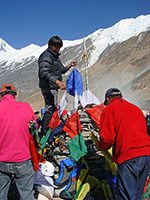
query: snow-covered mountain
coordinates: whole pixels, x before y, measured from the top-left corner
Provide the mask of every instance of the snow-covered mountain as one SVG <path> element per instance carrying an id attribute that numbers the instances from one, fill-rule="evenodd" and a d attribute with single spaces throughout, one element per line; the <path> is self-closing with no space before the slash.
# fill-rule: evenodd
<path id="1" fill-rule="evenodd" d="M 114 43 L 120 43 L 134 36 L 136 36 L 140 33 L 150 29 L 150 15 L 149 15 L 144 16 L 142 15 L 134 19 L 133 18 L 129 19 L 126 19 L 122 20 L 111 27 L 106 29 L 100 29 L 96 31 L 90 35 L 85 38 L 85 40 L 90 39 L 92 43 L 93 47 L 93 49 L 90 53 L 89 63 L 92 65 L 97 62 L 98 59 L 100 55 L 106 48 Z M 1 65 L 1 63 L 5 62 L 5 66 L 10 66 L 12 70 L 13 69 L 11 66 L 14 62 L 21 63 L 23 64 L 19 67 L 21 67 L 26 60 L 30 60 L 32 57 L 31 61 L 36 60 L 39 56 L 47 47 L 47 44 L 42 47 L 32 44 L 26 47 L 19 50 L 16 50 L 9 45 L 4 40 L 0 39 L 0 65 Z M 68 47 L 72 47 L 77 45 L 81 45 L 83 43 L 83 39 L 80 39 L 72 41 L 64 40 L 63 43 L 63 47 L 61 51 Z M 81 51 L 79 56 L 83 55 Z"/>
<path id="2" fill-rule="evenodd" d="M 114 64 L 117 69 L 116 60 L 114 59 L 120 60 L 118 71 L 121 77 L 123 77 L 128 74 L 127 71 L 129 69 L 122 69 L 122 65 L 125 68 L 122 64 L 124 59 L 130 57 L 130 51 L 127 50 L 124 44 L 125 41 L 129 45 L 133 45 L 131 49 L 140 49 L 139 45 L 143 45 L 145 41 L 144 41 L 150 29 L 150 15 L 144 16 L 142 15 L 134 19 L 132 18 L 122 20 L 111 27 L 106 29 L 100 29 L 89 35 L 85 38 L 88 55 L 89 67 L 94 65 L 94 69 L 96 65 L 96 70 L 95 75 L 100 75 L 96 79 L 100 85 L 100 77 L 104 84 L 103 76 L 101 76 L 101 70 L 104 77 L 113 69 L 110 69 Z M 6 83 L 14 84 L 17 88 L 20 94 L 20 99 L 27 97 L 34 93 L 39 91 L 38 84 L 38 78 L 37 74 L 38 70 L 37 60 L 40 54 L 47 48 L 47 44 L 42 47 L 32 44 L 24 48 L 17 50 L 13 48 L 2 39 L 0 39 L 0 85 Z M 73 59 L 78 59 L 78 69 L 82 71 L 84 67 L 83 48 L 83 38 L 80 39 L 71 41 L 65 40 L 63 42 L 63 46 L 61 49 L 61 59 L 65 66 Z M 134 59 L 132 56 L 130 63 L 134 63 L 138 63 L 140 59 L 145 63 L 145 57 L 148 61 L 149 55 L 145 51 L 145 47 L 143 46 L 143 51 L 138 55 Z M 147 65 L 144 69 L 138 68 L 135 78 L 138 79 L 138 72 L 141 76 L 144 71 L 146 73 L 150 66 Z M 127 83 L 134 80 L 133 75 L 124 78 Z M 130 38 L 136 38 L 133 44 L 129 42 Z M 101 60 L 105 60 L 105 65 L 102 64 L 98 65 Z M 107 59 L 113 53 L 113 60 Z M 144 58 L 138 58 L 141 54 Z M 104 72 L 104 68 L 107 68 L 106 72 Z M 120 85 L 121 87 L 125 87 L 125 83 L 124 85 Z M 117 76 L 117 70 L 114 75 Z M 140 40 L 143 42 L 142 44 L 140 44 Z M 135 72 L 130 70 L 132 74 Z M 118 54 L 122 51 L 121 55 Z M 109 78 L 111 83 L 110 76 Z M 134 64 L 134 66 L 138 67 Z M 118 79 L 116 82 L 120 80 Z"/>

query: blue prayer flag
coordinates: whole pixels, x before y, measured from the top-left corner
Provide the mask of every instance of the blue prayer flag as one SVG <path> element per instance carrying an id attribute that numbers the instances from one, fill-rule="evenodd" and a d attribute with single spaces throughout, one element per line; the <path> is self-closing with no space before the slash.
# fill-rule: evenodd
<path id="1" fill-rule="evenodd" d="M 75 96 L 75 91 L 77 91 L 77 94 L 82 96 L 83 92 L 83 86 L 82 77 L 79 71 L 75 69 L 74 69 L 70 75 L 67 79 L 66 81 L 67 91 L 70 95 Z"/>

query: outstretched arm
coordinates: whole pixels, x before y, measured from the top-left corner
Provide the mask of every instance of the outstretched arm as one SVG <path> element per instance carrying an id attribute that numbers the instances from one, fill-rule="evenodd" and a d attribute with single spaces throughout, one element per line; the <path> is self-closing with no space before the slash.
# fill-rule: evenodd
<path id="1" fill-rule="evenodd" d="M 65 84 L 65 83 L 62 82 L 58 80 L 56 80 L 55 83 L 59 86 L 61 90 L 65 90 L 67 88 Z M 66 67 L 67 70 L 71 68 L 71 67 L 76 65 L 77 64 L 77 60 L 74 60 L 67 66 Z"/>
<path id="2" fill-rule="evenodd" d="M 77 60 L 73 60 L 68 66 L 65 67 L 68 69 L 69 69 L 73 66 L 76 66 L 77 64 Z"/>

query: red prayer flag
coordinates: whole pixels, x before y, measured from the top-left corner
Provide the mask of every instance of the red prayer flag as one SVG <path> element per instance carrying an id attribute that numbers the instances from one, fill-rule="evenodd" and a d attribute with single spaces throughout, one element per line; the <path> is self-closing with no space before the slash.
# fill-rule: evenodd
<path id="1" fill-rule="evenodd" d="M 90 116 L 93 120 L 97 126 L 98 128 L 100 125 L 100 119 L 102 112 L 105 108 L 106 107 L 102 102 L 102 104 L 95 106 L 91 108 L 86 109 L 85 107 L 85 109 L 89 114 Z"/>
<path id="2" fill-rule="evenodd" d="M 59 124 L 60 126 L 61 120 L 59 119 L 58 110 L 60 109 L 57 109 L 53 114 L 49 124 L 48 127 L 53 129 L 50 131 L 52 132 L 54 128 L 56 128 Z"/>
<path id="3" fill-rule="evenodd" d="M 39 170 L 39 164 L 40 162 L 44 163 L 45 161 L 44 157 L 39 154 L 35 145 L 34 139 L 33 138 L 33 134 L 30 135 L 30 141 L 29 139 L 30 145 L 30 149 L 32 160 L 33 167 L 35 171 Z"/>
<path id="4" fill-rule="evenodd" d="M 67 133 L 72 140 L 79 132 L 79 130 L 83 131 L 82 130 L 81 124 L 79 119 L 78 110 L 67 120 L 67 121 L 64 127 L 63 126 L 63 131 L 66 132 L 67 132 Z"/>

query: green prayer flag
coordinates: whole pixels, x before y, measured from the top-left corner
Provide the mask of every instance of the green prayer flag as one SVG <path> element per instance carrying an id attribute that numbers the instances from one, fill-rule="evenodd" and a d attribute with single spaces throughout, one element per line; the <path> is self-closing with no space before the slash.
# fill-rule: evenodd
<path id="1" fill-rule="evenodd" d="M 68 143 L 70 152 L 70 156 L 76 161 L 78 161 L 82 156 L 86 155 L 87 151 L 87 147 L 85 143 L 85 141 L 79 129 L 79 134 L 78 134 Z"/>
<path id="2" fill-rule="evenodd" d="M 43 150 L 45 146 L 48 139 L 50 135 L 51 131 L 52 128 L 50 128 L 47 132 L 45 137 L 41 139 L 40 144 L 41 142 L 41 144 Z"/>

